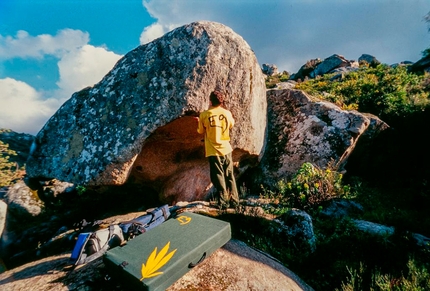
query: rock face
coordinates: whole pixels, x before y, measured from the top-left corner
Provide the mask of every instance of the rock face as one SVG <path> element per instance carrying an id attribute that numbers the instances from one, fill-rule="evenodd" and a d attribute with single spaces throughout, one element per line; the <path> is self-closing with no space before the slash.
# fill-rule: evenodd
<path id="1" fill-rule="evenodd" d="M 202 137 L 196 133 L 196 123 L 192 117 L 209 107 L 209 93 L 216 88 L 224 90 L 229 95 L 225 105 L 232 111 L 236 124 L 232 134 L 233 158 L 243 167 L 258 160 L 263 148 L 266 123 L 266 102 L 264 78 L 261 69 L 251 48 L 240 36 L 224 25 L 212 22 L 196 22 L 176 29 L 148 44 L 139 47 L 125 55 L 103 79 L 93 87 L 76 92 L 50 119 L 37 135 L 32 146 L 26 169 L 29 177 L 41 179 L 55 179 L 80 185 L 119 185 L 125 183 L 131 176 L 135 182 L 151 184 L 165 198 L 175 192 L 178 197 L 168 201 L 205 198 L 210 187 L 209 170 L 203 151 Z"/>
<path id="2" fill-rule="evenodd" d="M 366 116 L 355 111 L 343 111 L 332 103 L 319 101 L 312 101 L 311 97 L 299 90 L 272 90 L 268 91 L 268 139 L 266 149 L 260 167 L 267 182 L 275 182 L 282 178 L 288 178 L 297 171 L 304 162 L 309 162 L 322 168 L 326 168 L 330 164 L 336 165 L 341 170 L 359 138 L 369 126 L 370 120 Z"/>

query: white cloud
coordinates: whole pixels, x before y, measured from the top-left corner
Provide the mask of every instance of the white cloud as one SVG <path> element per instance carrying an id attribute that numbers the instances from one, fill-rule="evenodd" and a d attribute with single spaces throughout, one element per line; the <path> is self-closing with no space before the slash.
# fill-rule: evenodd
<path id="1" fill-rule="evenodd" d="M 0 58 L 9 59 L 18 57 L 25 58 L 42 58 L 47 55 L 52 55 L 58 58 L 58 66 L 60 78 L 57 82 L 58 89 L 47 91 L 37 91 L 27 83 L 10 78 L 0 79 L 0 128 L 7 128 L 15 131 L 36 134 L 44 124 L 66 100 L 70 98 L 71 94 L 88 86 L 92 86 L 103 78 L 121 57 L 105 48 L 88 45 L 89 35 L 78 30 L 65 29 L 58 32 L 57 36 L 46 35 L 30 36 L 26 31 L 20 31 L 15 38 L 0 36 Z"/>
<path id="2" fill-rule="evenodd" d="M 36 133 L 46 121 L 60 105 L 58 101 L 54 99 L 43 100 L 42 95 L 33 88 L 24 82 L 9 78 L 0 79 L 0 127 L 11 129 L 18 132 Z"/>
<path id="3" fill-rule="evenodd" d="M 0 35 L 0 57 L 5 59 L 18 57 L 23 58 L 42 58 L 47 54 L 59 57 L 71 50 L 76 49 L 88 43 L 89 39 L 89 35 L 87 32 L 83 32 L 79 30 L 64 29 L 59 31 L 55 36 L 45 34 L 34 36 L 29 35 L 26 31 L 22 30 L 18 31 L 15 37 Z"/>
<path id="4" fill-rule="evenodd" d="M 198 2 L 190 1 L 164 0 L 159 0 L 155 1 L 151 0 L 143 0 L 143 5 L 151 16 L 157 19 L 157 22 L 145 28 L 140 37 L 140 44 L 145 44 L 153 40 L 162 36 L 166 33 L 178 27 L 197 20 L 196 17 L 204 17 L 198 20 L 206 20 L 203 15 L 207 14 L 209 16 L 212 14 L 210 9 L 204 9 L 208 6 L 213 5 L 209 2 L 199 0 Z M 209 14 L 205 12 L 209 10 Z"/>
<path id="5" fill-rule="evenodd" d="M 387 0 L 375 1 L 369 0 L 355 1 L 329 0 L 325 1 L 309 0 L 274 1 L 219 0 L 215 1 L 203 0 L 143 0 L 143 5 L 157 22 L 152 26 L 163 28 L 164 33 L 176 27 L 196 21 L 205 20 L 219 22 L 228 26 L 245 39 L 254 51 L 260 64 L 269 63 L 277 65 L 280 70 L 287 70 L 294 74 L 308 59 L 325 58 L 333 54 L 343 55 L 348 59 L 357 59 L 364 53 L 372 54 L 381 61 L 389 64 L 406 60 L 418 61 L 421 51 L 428 47 L 428 33 L 426 24 L 422 19 L 430 9 L 427 0 L 393 1 Z M 141 43 L 151 41 L 150 27 L 142 32 Z"/>
<path id="6" fill-rule="evenodd" d="M 167 32 L 163 27 L 163 26 L 158 23 L 156 23 L 152 25 L 145 28 L 140 37 L 140 44 L 145 44 L 150 42 L 155 39 L 160 37 L 166 33 Z"/>
<path id="7" fill-rule="evenodd" d="M 84 87 L 91 86 L 98 82 L 112 69 L 115 64 L 122 56 L 100 47 L 95 47 L 91 45 L 85 45 L 80 48 L 67 53 L 62 57 L 58 63 L 60 79 L 57 83 L 58 87 L 66 94 L 70 96 L 74 92 L 84 88 Z"/>

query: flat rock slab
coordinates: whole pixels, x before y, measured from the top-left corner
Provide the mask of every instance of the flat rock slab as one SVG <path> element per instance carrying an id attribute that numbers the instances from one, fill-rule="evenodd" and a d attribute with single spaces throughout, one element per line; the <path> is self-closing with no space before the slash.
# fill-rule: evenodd
<path id="1" fill-rule="evenodd" d="M 303 282 L 295 274 L 267 255 L 249 247 L 245 243 L 235 240 L 230 240 L 225 246 L 217 250 L 208 258 L 167 289 L 171 291 L 188 290 L 232 290 L 274 290 L 309 291 L 314 290 Z M 1 290 L 10 291 L 15 290 L 19 291 L 74 290 L 124 290 L 119 283 L 111 280 L 106 282 L 107 276 L 103 262 L 99 259 L 72 271 L 67 268 L 69 262 L 70 252 L 62 255 L 54 256 L 27 264 L 0 274 L 0 282 Z"/>

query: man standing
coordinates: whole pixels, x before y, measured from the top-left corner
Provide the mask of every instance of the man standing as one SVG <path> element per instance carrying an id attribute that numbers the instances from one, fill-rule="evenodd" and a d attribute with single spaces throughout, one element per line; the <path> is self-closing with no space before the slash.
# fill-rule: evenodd
<path id="1" fill-rule="evenodd" d="M 215 188 L 219 206 L 223 209 L 230 207 L 237 207 L 239 204 L 239 199 L 233 171 L 232 150 L 230 143 L 230 130 L 234 125 L 234 120 L 230 111 L 224 108 L 225 95 L 221 92 L 216 90 L 210 94 L 210 101 L 211 105 L 208 110 L 201 113 L 199 118 L 197 132 L 205 135 L 204 139 L 205 143 L 205 155 L 208 159 L 210 168 L 210 175 L 211 181 Z"/>

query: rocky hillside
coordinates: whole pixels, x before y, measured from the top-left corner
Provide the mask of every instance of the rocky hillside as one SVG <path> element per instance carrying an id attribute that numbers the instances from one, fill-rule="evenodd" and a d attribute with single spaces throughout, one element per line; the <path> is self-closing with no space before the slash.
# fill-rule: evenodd
<path id="1" fill-rule="evenodd" d="M 10 129 L 0 129 L 0 139 L 3 143 L 8 144 L 9 148 L 18 154 L 15 156 L 10 156 L 10 161 L 18 163 L 20 166 L 24 166 L 28 158 L 30 150 L 30 147 L 34 139 L 33 135 L 22 133 L 17 133 Z"/>
<path id="2" fill-rule="evenodd" d="M 172 210 L 192 211 L 230 221 L 234 239 L 168 290 L 220 290 L 286 290 L 313 290 L 308 284 L 321 291 L 347 281 L 347 260 L 366 259 L 365 254 L 371 254 L 367 276 L 381 265 L 386 268 L 402 264 L 403 271 L 406 244 L 425 259 L 427 233 L 420 233 L 409 223 L 406 229 L 408 244 L 390 225 L 397 222 L 392 215 L 401 217 L 407 206 L 428 205 L 427 184 L 409 188 L 415 192 L 405 195 L 392 192 L 388 199 L 376 200 L 379 192 L 361 180 L 353 180 L 353 186 L 343 184 L 344 174 L 365 172 L 379 180 L 389 178 L 399 167 L 403 156 L 410 157 L 411 152 L 394 151 L 390 145 L 399 141 L 394 135 L 398 130 L 374 114 L 364 113 L 296 89 L 303 81 L 331 77 L 327 82 L 344 80 L 349 73 L 358 71 L 361 63 L 375 69 L 380 63 L 375 57 L 363 54 L 356 62 L 335 54 L 324 60 L 310 60 L 297 72 L 266 90 L 263 78 L 279 76 L 276 66 L 265 64 L 261 69 L 248 43 L 229 28 L 213 22 L 197 22 L 178 28 L 153 42 L 139 47 L 129 53 L 95 86 L 75 93 L 54 115 L 35 137 L 6 130 L 0 131 L 0 139 L 18 153 L 14 161 L 26 166 L 27 176 L 5 190 L 0 209 L 1 256 L 8 271 L 0 275 L 0 284 L 11 290 L 71 290 L 122 290 L 119 282 L 105 281 L 106 271 L 101 259 L 77 269 L 70 269 L 68 258 L 79 230 L 75 224 L 84 221 L 104 220 L 104 225 L 116 223 L 162 203 L 168 203 Z M 238 121 L 232 133 L 233 156 L 242 199 L 238 209 L 222 212 L 210 203 L 212 192 L 207 161 L 204 156 L 202 138 L 196 132 L 195 116 L 208 106 L 208 93 L 215 88 L 223 88 L 229 97 L 227 104 Z M 419 65 L 397 64 L 422 72 L 427 70 L 425 59 Z M 388 213 L 373 214 L 372 210 L 382 205 L 390 208 Z M 405 145 L 416 137 L 417 127 L 400 144 Z M 421 162 L 415 154 L 410 165 Z M 411 172 L 418 167 L 411 166 L 401 170 Z M 301 275 L 296 275 L 286 268 L 286 264 Z M 396 252 L 403 253 L 399 264 Z M 403 196 L 402 204 L 393 200 Z M 381 233 L 386 245 L 378 241 Z M 324 91 L 322 97 L 331 95 Z M 370 217 L 376 221 L 365 221 Z"/>

